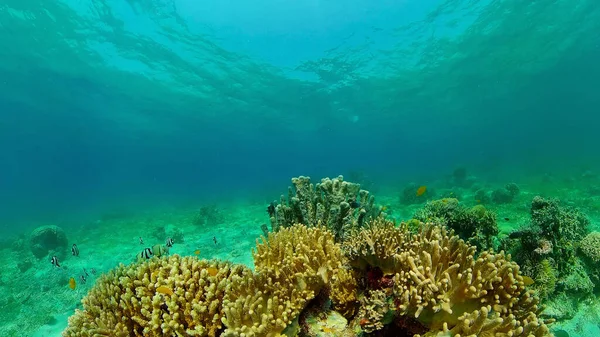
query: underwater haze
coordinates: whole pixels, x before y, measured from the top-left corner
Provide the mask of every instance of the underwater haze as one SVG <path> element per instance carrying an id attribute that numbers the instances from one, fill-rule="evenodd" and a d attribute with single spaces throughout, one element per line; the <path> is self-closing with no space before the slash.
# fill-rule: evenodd
<path id="1" fill-rule="evenodd" d="M 181 0 L 1 0 L 0 5 L 0 236 L 4 256 L 0 285 L 14 296 L 0 301 L 5 317 L 0 335 L 58 336 L 93 282 L 92 277 L 74 292 L 69 289 L 69 271 L 57 276 L 50 259 L 54 254 L 30 249 L 32 233 L 42 226 L 58 226 L 68 238 L 61 264 L 105 272 L 139 252 L 138 239 L 162 241 L 174 231 L 186 236 L 175 253 L 227 259 L 251 265 L 250 248 L 261 233 L 260 224 L 269 222 L 266 206 L 287 192 L 291 177 L 310 176 L 313 182 L 340 175 L 368 187 L 396 220 L 408 220 L 415 209 L 435 197 L 406 203 L 406 193 L 422 195 L 417 188 L 425 186 L 442 198 L 451 190 L 469 205 L 482 202 L 471 185 L 451 185 L 461 172 L 489 191 L 508 183 L 518 183 L 521 193 L 511 206 L 489 201 L 499 219 L 509 219 L 500 232 L 506 234 L 528 221 L 531 199 L 539 194 L 581 209 L 591 221 L 589 231 L 600 228 L 600 4 L 595 0 L 434 0 L 258 1 Z M 553 329 L 589 337 L 600 331 L 596 320 L 572 312 Z M 210 213 L 215 225 L 193 234 L 197 210 Z M 81 259 L 74 259 L 70 249 L 75 241 L 81 249 Z M 27 320 L 32 307 L 44 317 Z M 131 243 L 115 242 L 114 231 Z M 37 297 L 46 303 L 42 308 L 33 305 Z"/>

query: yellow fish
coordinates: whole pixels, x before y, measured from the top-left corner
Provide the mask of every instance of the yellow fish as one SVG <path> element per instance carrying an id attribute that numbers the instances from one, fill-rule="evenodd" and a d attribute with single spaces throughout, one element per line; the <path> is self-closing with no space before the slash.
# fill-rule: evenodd
<path id="1" fill-rule="evenodd" d="M 416 196 L 420 196 L 424 194 L 426 192 L 427 188 L 427 187 L 423 185 L 418 188 L 416 192 Z"/>
<path id="2" fill-rule="evenodd" d="M 528 276 L 523 276 L 523 282 L 525 286 L 528 286 L 534 284 L 535 281 L 532 278 Z"/>
<path id="3" fill-rule="evenodd" d="M 73 291 L 76 287 L 76 282 L 74 278 L 72 276 L 69 281 L 69 286 Z"/>
<path id="4" fill-rule="evenodd" d="M 167 247 L 163 245 L 157 244 L 152 247 L 152 252 L 154 256 L 159 257 L 166 255 L 168 255 L 169 251 L 168 247 Z"/>
<path id="5" fill-rule="evenodd" d="M 171 288 L 164 286 L 159 286 L 156 290 L 157 292 L 166 295 L 173 295 L 173 292 Z"/>
<path id="6" fill-rule="evenodd" d="M 200 255 L 200 250 L 199 249 L 194 251 L 194 255 Z"/>

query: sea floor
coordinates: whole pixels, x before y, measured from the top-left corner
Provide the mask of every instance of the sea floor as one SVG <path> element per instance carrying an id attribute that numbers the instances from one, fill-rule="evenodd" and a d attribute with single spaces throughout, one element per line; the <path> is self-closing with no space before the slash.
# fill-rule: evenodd
<path id="1" fill-rule="evenodd" d="M 170 208 L 109 217 L 72 227 L 64 228 L 70 245 L 76 243 L 80 252 L 78 257 L 68 254 L 60 262 L 61 268 L 54 267 L 48 259 L 35 259 L 29 249 L 29 232 L 7 240 L 0 255 L 0 290 L 3 295 L 0 299 L 0 336 L 11 337 L 15 336 L 58 337 L 67 324 L 67 319 L 80 304 L 81 300 L 101 273 L 106 272 L 120 263 L 127 264 L 134 261 L 140 251 L 155 244 L 163 244 L 169 236 L 176 240 L 169 254 L 196 255 L 200 258 L 227 260 L 252 266 L 251 250 L 262 233 L 261 224 L 268 222 L 265 204 L 239 203 L 235 205 L 216 205 L 219 214 L 213 223 L 198 223 L 195 218 L 199 208 Z M 600 300 L 592 300 L 583 305 L 573 319 L 555 324 L 553 329 L 563 329 L 571 336 L 594 337 L 600 336 Z M 523 191 L 515 202 L 506 205 L 489 207 L 497 212 L 500 231 L 505 234 L 529 220 L 529 204 L 535 193 Z M 377 202 L 388 207 L 389 215 L 399 220 L 409 219 L 422 204 L 402 206 L 397 196 L 379 196 Z M 599 214 L 589 214 L 597 231 L 600 219 L 593 217 Z M 69 280 L 72 276 L 78 281 L 74 290 L 69 287 Z M 85 285 L 79 280 L 86 271 L 88 275 Z M 140 245 L 140 236 L 145 243 Z"/>

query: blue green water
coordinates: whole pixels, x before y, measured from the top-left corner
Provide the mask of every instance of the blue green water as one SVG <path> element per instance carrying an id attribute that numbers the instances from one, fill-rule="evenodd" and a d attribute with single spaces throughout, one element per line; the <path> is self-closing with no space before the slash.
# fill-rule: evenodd
<path id="1" fill-rule="evenodd" d="M 33 259 L 27 248 L 14 256 L 15 242 L 27 239 L 34 227 L 59 224 L 71 238 L 91 242 L 97 260 L 108 259 L 100 268 L 108 270 L 125 256 L 140 247 L 94 241 L 84 235 L 92 227 L 102 233 L 102 226 L 129 226 L 130 240 L 151 231 L 147 222 L 135 227 L 146 216 L 172 229 L 190 209 L 217 203 L 236 216 L 228 222 L 253 228 L 247 240 L 251 246 L 267 218 L 263 208 L 287 189 L 291 176 L 308 175 L 317 181 L 322 177 L 353 176 L 394 207 L 398 218 L 409 217 L 413 209 L 404 210 L 398 199 L 407 183 L 450 188 L 443 182 L 458 167 L 466 167 L 482 186 L 493 187 L 516 181 L 526 193 L 507 213 L 524 217 L 535 194 L 564 199 L 583 210 L 592 221 L 592 229 L 600 228 L 600 139 L 600 2 L 592 0 L 485 1 L 469 0 L 296 1 L 88 0 L 3 0 L 0 4 L 0 238 L 4 263 L 0 273 L 0 285 L 7 294 L 40 297 L 49 303 L 43 310 L 60 327 L 85 293 L 62 295 L 51 288 L 43 293 L 35 292 L 52 268 L 46 259 Z M 12 313 L 3 320 L 3 337 L 25 329 L 30 336 L 47 322 L 27 322 Z M 9 307 L 20 313 L 32 309 L 31 302 L 2 300 L 2 311 Z M 33 269 L 19 271 L 17 263 L 32 258 Z M 235 258 L 225 246 L 214 257 Z M 197 239 L 210 243 L 211 235 Z"/>

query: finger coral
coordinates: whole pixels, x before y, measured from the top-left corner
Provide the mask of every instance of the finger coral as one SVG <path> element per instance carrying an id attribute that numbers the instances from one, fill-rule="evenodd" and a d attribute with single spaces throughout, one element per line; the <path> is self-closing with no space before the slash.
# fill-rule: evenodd
<path id="1" fill-rule="evenodd" d="M 358 292 L 357 273 L 350 268 L 340 268 L 331 280 L 330 295 L 333 306 L 333 308 L 343 315 L 343 316 L 348 318 L 353 316 L 356 312 L 358 299 Z"/>
<path id="2" fill-rule="evenodd" d="M 346 250 L 351 260 L 361 259 L 374 267 L 385 266 L 385 274 L 393 274 L 392 282 L 396 316 L 405 323 L 407 316 L 415 319 L 430 331 L 424 336 L 437 336 L 436 331 L 451 331 L 453 335 L 495 336 L 494 333 L 510 333 L 514 336 L 547 336 L 549 332 L 545 324 L 536 318 L 540 311 L 537 298 L 527 290 L 517 264 L 513 262 L 504 253 L 496 254 L 485 251 L 475 258 L 476 248 L 468 244 L 442 226 L 425 225 L 415 234 L 410 234 L 406 227 L 393 227 L 390 222 L 381 220 L 354 234 L 349 240 L 355 248 Z"/>
<path id="3" fill-rule="evenodd" d="M 292 179 L 293 188 L 289 187 L 287 200 L 283 195 L 280 202 L 275 208 L 274 215 L 270 218 L 272 230 L 276 231 L 280 228 L 289 227 L 296 223 L 301 223 L 309 227 L 320 225 L 324 226 L 333 233 L 337 241 L 343 239 L 350 229 L 362 227 L 365 222 L 381 214 L 381 208 L 374 206 L 374 198 L 367 190 L 361 190 L 359 184 L 344 181 L 343 175 L 333 179 L 325 178 L 315 185 L 311 184 L 310 177 L 301 176 Z"/>
<path id="4" fill-rule="evenodd" d="M 335 243 L 332 233 L 321 227 L 308 227 L 299 224 L 268 234 L 267 238 L 262 238 L 253 252 L 256 275 L 252 278 L 239 277 L 235 279 L 225 299 L 225 316 L 223 320 L 227 328 L 223 335 L 232 337 L 243 336 L 247 337 L 258 336 L 278 336 L 300 313 L 309 301 L 334 279 L 341 280 L 337 273 L 341 270 L 344 258 L 339 245 Z"/>
<path id="5" fill-rule="evenodd" d="M 350 261 L 351 265 L 359 269 L 365 269 L 368 267 L 375 267 L 380 269 L 385 273 L 392 273 L 399 268 L 400 258 L 398 253 L 406 249 L 411 239 L 410 233 L 406 230 L 399 230 L 392 221 L 380 217 L 370 222 L 365 228 L 353 232 L 342 244 L 342 249 Z"/>
<path id="6" fill-rule="evenodd" d="M 156 258 L 127 266 L 123 264 L 100 278 L 95 286 L 82 301 L 84 310 L 77 310 L 75 314 L 69 318 L 69 325 L 63 333 L 64 337 L 135 336 L 205 336 L 214 337 L 222 327 L 221 317 L 223 316 L 222 301 L 227 287 L 234 276 L 243 278 L 251 274 L 251 270 L 245 267 L 224 262 L 199 260 L 195 257 L 182 257 L 174 255 L 167 258 Z"/>

